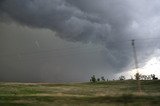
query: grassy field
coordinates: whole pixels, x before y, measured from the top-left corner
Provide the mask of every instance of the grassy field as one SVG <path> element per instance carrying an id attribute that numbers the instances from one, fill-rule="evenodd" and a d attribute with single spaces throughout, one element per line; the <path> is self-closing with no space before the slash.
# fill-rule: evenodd
<path id="1" fill-rule="evenodd" d="M 98 106 L 136 106 L 134 105 L 141 106 L 160 106 L 160 80 L 150 81 L 141 81 L 142 88 L 142 92 L 141 93 L 137 92 L 137 85 L 136 81 L 132 80 L 127 80 L 129 81 L 112 81 L 100 83 L 70 83 L 62 84 L 40 83 L 0 83 L 0 106 L 76 106 Z"/>

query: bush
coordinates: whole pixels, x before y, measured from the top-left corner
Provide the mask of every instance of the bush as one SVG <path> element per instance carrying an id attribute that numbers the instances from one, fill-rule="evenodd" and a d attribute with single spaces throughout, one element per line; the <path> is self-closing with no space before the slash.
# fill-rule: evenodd
<path id="1" fill-rule="evenodd" d="M 155 77 L 155 74 L 151 74 L 152 80 L 159 80 L 157 79 L 159 78 Z"/>
<path id="2" fill-rule="evenodd" d="M 105 81 L 105 79 L 103 75 L 101 78 L 101 81 Z"/>
<path id="3" fill-rule="evenodd" d="M 125 80 L 125 76 L 121 76 L 120 75 L 119 80 Z"/>
<path id="4" fill-rule="evenodd" d="M 90 80 L 90 82 L 96 83 L 94 82 L 96 82 L 96 78 L 95 75 L 93 75 Z"/>

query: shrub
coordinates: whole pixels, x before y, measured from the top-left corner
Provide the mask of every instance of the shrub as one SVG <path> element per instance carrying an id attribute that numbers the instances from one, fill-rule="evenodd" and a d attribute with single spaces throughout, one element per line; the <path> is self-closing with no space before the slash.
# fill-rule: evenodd
<path id="1" fill-rule="evenodd" d="M 125 76 L 121 76 L 120 75 L 119 80 L 125 80 Z"/>

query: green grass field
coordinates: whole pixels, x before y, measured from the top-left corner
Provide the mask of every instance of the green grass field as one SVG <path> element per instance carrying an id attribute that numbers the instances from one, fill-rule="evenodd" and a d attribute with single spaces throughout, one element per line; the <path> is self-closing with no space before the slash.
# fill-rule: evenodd
<path id="1" fill-rule="evenodd" d="M 133 80 L 128 80 L 126 81 L 112 81 L 100 83 L 70 83 L 62 84 L 40 83 L 0 83 L 0 106 L 76 106 L 98 106 L 136 106 L 160 106 L 160 80 L 150 81 L 141 81 L 142 88 L 142 92 L 141 93 L 137 92 L 137 82 Z"/>

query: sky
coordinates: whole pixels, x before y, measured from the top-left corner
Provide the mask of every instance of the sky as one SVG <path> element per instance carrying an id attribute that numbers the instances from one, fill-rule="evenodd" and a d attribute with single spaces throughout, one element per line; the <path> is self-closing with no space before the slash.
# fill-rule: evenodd
<path id="1" fill-rule="evenodd" d="M 124 74 L 129 76 L 134 69 L 134 61 L 131 40 L 135 38 L 135 43 L 139 68 L 143 70 L 143 74 L 156 74 L 158 77 L 160 73 L 157 69 L 160 64 L 159 60 L 160 48 L 160 1 L 158 0 L 150 1 L 152 0 L 77 0 L 1 0 L 0 3 L 0 81 L 33 82 L 81 82 L 88 81 L 93 74 L 99 77 L 103 76 L 107 79 L 116 79 L 117 75 Z M 157 64 L 152 68 L 149 64 Z M 148 68 L 145 67 L 150 67 L 149 70 L 154 70 L 148 73 Z"/>

